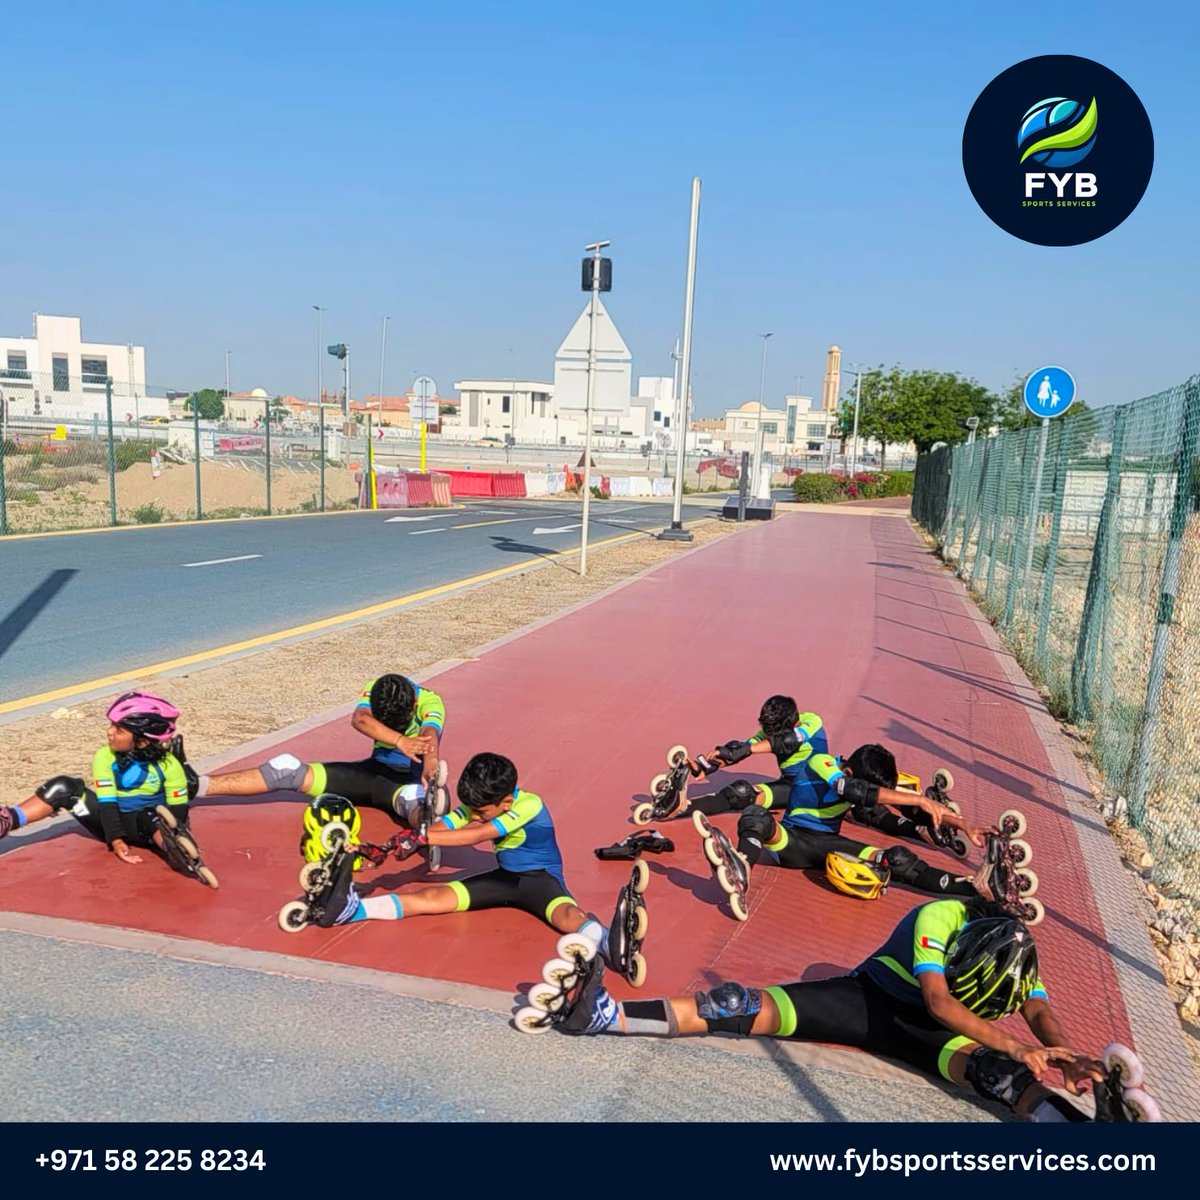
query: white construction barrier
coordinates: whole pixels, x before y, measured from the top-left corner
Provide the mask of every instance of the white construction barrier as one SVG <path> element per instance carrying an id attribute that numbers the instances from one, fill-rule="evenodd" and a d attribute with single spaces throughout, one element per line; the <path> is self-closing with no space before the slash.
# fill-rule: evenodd
<path id="1" fill-rule="evenodd" d="M 673 496 L 675 488 L 673 479 L 659 477 L 653 480 L 653 489 L 652 494 L 655 496 Z"/>
<path id="2" fill-rule="evenodd" d="M 545 473 L 526 472 L 524 476 L 526 493 L 526 497 L 547 496 L 550 492 L 547 483 L 547 477 Z"/>

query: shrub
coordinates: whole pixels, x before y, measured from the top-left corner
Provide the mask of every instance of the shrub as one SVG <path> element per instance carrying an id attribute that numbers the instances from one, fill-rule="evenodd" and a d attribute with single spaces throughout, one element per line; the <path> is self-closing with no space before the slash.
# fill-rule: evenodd
<path id="1" fill-rule="evenodd" d="M 825 474 L 805 474 L 797 477 L 793 483 L 792 489 L 797 502 L 821 503 L 829 503 L 841 498 L 843 493 L 836 478 Z"/>
<path id="2" fill-rule="evenodd" d="M 152 524 L 159 523 L 164 519 L 165 513 L 161 505 L 154 501 L 149 501 L 132 510 L 131 514 L 135 522 L 139 524 Z"/>
<path id="3" fill-rule="evenodd" d="M 881 490 L 877 494 L 884 497 L 911 495 L 913 491 L 914 471 L 896 471 L 885 474 Z"/>
<path id="4" fill-rule="evenodd" d="M 139 462 L 149 462 L 154 444 L 149 442 L 135 441 L 121 441 L 115 445 L 115 466 L 117 471 L 123 471 L 133 464 Z"/>

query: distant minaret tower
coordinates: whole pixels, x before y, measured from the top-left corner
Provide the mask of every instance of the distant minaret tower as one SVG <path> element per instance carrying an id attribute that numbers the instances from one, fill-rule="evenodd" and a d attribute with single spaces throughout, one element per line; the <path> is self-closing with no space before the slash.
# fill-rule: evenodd
<path id="1" fill-rule="evenodd" d="M 839 406 L 840 388 L 840 363 L 841 351 L 839 346 L 832 344 L 827 353 L 827 364 L 824 382 L 824 388 L 822 406 L 824 411 L 836 412 Z"/>

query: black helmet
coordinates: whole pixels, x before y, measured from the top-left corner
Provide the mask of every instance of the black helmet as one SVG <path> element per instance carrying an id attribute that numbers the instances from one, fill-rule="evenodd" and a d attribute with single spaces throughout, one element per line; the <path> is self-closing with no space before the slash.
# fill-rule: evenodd
<path id="1" fill-rule="evenodd" d="M 1014 1012 L 1028 999 L 1037 983 L 1038 965 L 1037 951 L 1031 934 L 1021 921 L 1008 917 L 984 917 L 966 922 L 949 948 L 945 966 L 947 983 L 952 996 L 984 1020 L 995 1020 Z"/>
<path id="2" fill-rule="evenodd" d="M 376 679 L 370 690 L 370 705 L 372 717 L 401 734 L 406 729 L 412 717 L 416 699 L 415 688 L 410 680 L 400 674 L 386 674 Z"/>

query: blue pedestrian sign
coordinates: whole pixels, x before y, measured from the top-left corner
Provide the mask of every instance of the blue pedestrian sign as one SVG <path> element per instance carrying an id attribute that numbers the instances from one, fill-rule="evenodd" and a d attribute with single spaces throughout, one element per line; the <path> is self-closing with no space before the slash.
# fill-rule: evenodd
<path id="1" fill-rule="evenodd" d="M 1076 385 L 1073 376 L 1061 367 L 1047 366 L 1032 373 L 1025 382 L 1023 396 L 1026 407 L 1035 416 L 1041 418 L 1051 418 L 1063 415 L 1070 407 L 1076 397 Z"/>

